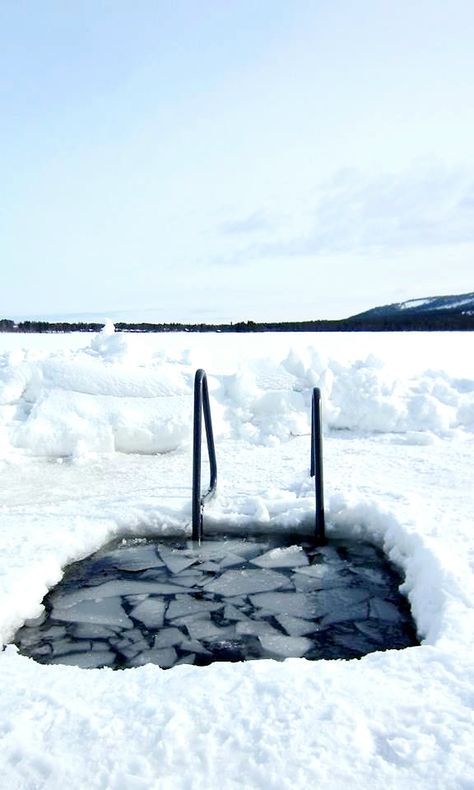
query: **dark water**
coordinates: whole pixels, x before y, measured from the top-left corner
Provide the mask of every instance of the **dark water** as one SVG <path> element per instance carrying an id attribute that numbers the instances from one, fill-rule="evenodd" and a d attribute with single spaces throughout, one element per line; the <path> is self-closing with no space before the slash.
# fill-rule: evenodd
<path id="1" fill-rule="evenodd" d="M 407 600 L 398 591 L 402 578 L 379 549 L 364 543 L 333 541 L 323 547 L 315 547 L 308 539 L 256 537 L 239 538 L 225 537 L 208 538 L 200 547 L 188 540 L 131 540 L 116 542 L 68 568 L 62 581 L 44 598 L 45 615 L 37 621 L 30 621 L 17 632 L 15 640 L 20 652 L 42 663 L 71 664 L 86 668 L 108 666 L 119 669 L 154 663 L 166 668 L 185 663 L 201 665 L 222 661 L 303 656 L 308 659 L 355 658 L 376 650 L 401 649 L 418 643 Z"/>

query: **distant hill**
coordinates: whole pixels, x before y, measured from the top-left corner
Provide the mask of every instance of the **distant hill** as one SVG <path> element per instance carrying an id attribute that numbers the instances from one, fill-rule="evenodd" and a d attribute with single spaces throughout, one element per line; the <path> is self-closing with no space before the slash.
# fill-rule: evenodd
<path id="1" fill-rule="evenodd" d="M 474 292 L 458 295 L 429 297 L 376 307 L 362 313 L 339 320 L 317 320 L 286 322 L 246 322 L 213 324 L 207 323 L 194 324 L 186 323 L 116 322 L 115 327 L 117 331 L 151 332 L 263 332 L 374 331 L 474 331 Z M 8 319 L 0 319 L 0 332 L 98 332 L 102 327 L 104 322 L 55 322 L 28 320 L 16 323 Z"/>
<path id="2" fill-rule="evenodd" d="M 366 326 L 383 325 L 389 329 L 438 329 L 474 329 L 474 292 L 464 294 L 427 297 L 376 307 L 350 317 L 347 321 Z"/>

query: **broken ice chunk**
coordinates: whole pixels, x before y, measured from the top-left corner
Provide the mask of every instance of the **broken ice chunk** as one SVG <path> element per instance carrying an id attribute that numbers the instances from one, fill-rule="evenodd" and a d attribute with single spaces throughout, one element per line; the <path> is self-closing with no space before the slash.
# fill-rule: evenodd
<path id="1" fill-rule="evenodd" d="M 154 650 L 146 650 L 130 660 L 130 665 L 135 667 L 142 666 L 148 663 L 156 664 L 163 668 L 169 668 L 173 666 L 177 659 L 177 655 L 176 650 L 172 647 Z"/>
<path id="2" fill-rule="evenodd" d="M 140 594 L 158 595 L 169 594 L 175 594 L 181 592 L 187 592 L 186 588 L 182 588 L 175 584 L 129 579 L 124 580 L 114 580 L 98 585 L 91 587 L 85 587 L 74 592 L 63 595 L 56 593 L 52 598 L 53 604 L 59 606 L 63 609 L 67 607 L 75 605 L 81 601 L 94 600 Z"/>
<path id="3" fill-rule="evenodd" d="M 283 575 L 274 571 L 263 569 L 262 570 L 244 569 L 244 570 L 225 571 L 221 576 L 211 581 L 206 587 L 206 591 L 211 591 L 217 594 L 228 596 L 237 596 L 245 594 L 257 593 L 263 591 L 276 590 L 287 585 L 288 579 Z"/>
<path id="4" fill-rule="evenodd" d="M 178 628 L 172 627 L 161 629 L 161 631 L 155 636 L 153 647 L 154 649 L 171 647 L 175 645 L 178 645 L 186 639 L 186 636 Z"/>
<path id="5" fill-rule="evenodd" d="M 229 597 L 226 596 L 226 604 L 230 604 L 230 605 L 239 607 L 244 606 L 249 606 L 247 598 L 243 596 Z"/>
<path id="6" fill-rule="evenodd" d="M 296 545 L 288 547 L 281 547 L 275 548 L 251 560 L 251 563 L 263 568 L 294 568 L 308 565 L 308 559 L 302 547 Z"/>
<path id="7" fill-rule="evenodd" d="M 194 653 L 190 653 L 183 656 L 175 662 L 174 666 L 194 664 L 195 660 L 195 656 L 196 657 Z"/>
<path id="8" fill-rule="evenodd" d="M 58 626 L 51 626 L 45 629 L 41 629 L 41 634 L 44 639 L 53 640 L 60 639 L 66 636 L 66 627 L 57 625 Z"/>
<path id="9" fill-rule="evenodd" d="M 156 629 L 163 627 L 164 617 L 164 613 L 166 606 L 165 601 L 155 597 L 149 597 L 135 607 L 130 613 L 133 618 L 144 624 L 146 628 L 152 628 Z"/>
<path id="10" fill-rule="evenodd" d="M 197 567 L 199 571 L 206 572 L 215 572 L 219 570 L 220 570 L 220 564 L 213 561 L 207 561 L 200 563 Z"/>
<path id="11" fill-rule="evenodd" d="M 76 623 L 69 628 L 70 631 L 76 639 L 108 639 L 117 635 L 117 632 L 105 625 L 97 625 L 94 623 Z"/>
<path id="12" fill-rule="evenodd" d="M 352 605 L 339 605 L 331 608 L 321 621 L 321 626 L 324 627 L 335 624 L 367 618 L 368 614 L 368 606 L 366 600 Z"/>
<path id="13" fill-rule="evenodd" d="M 305 637 L 291 637 L 278 634 L 279 635 L 267 635 L 259 636 L 260 643 L 264 651 L 272 655 L 283 657 L 302 657 L 312 646 L 311 640 Z"/>
<path id="14" fill-rule="evenodd" d="M 37 627 L 41 625 L 46 619 L 47 615 L 46 611 L 43 606 L 43 611 L 38 616 L 33 618 L 29 618 L 24 621 L 24 625 L 27 627 Z"/>
<path id="15" fill-rule="evenodd" d="M 163 566 L 163 562 L 158 558 L 154 545 L 139 545 L 116 550 L 108 552 L 101 559 L 119 570 L 135 572 L 146 569 Z"/>
<path id="16" fill-rule="evenodd" d="M 71 653 L 67 655 L 48 659 L 48 662 L 54 664 L 60 664 L 76 666 L 86 669 L 98 668 L 112 665 L 115 661 L 115 655 L 112 651 L 82 652 Z"/>
<path id="17" fill-rule="evenodd" d="M 309 592 L 322 589 L 325 587 L 324 581 L 320 578 L 315 577 L 307 576 L 297 573 L 292 573 L 292 581 L 295 589 L 300 592 Z"/>
<path id="18" fill-rule="evenodd" d="M 174 576 L 174 580 L 178 585 L 183 586 L 189 588 L 196 587 L 198 583 L 202 578 L 202 574 L 195 572 L 194 570 L 190 572 L 185 571 Z"/>
<path id="19" fill-rule="evenodd" d="M 371 598 L 369 609 L 371 618 L 384 620 L 386 621 L 395 622 L 400 619 L 400 613 L 395 605 L 387 601 L 377 598 Z"/>
<path id="20" fill-rule="evenodd" d="M 214 603 L 206 600 L 196 599 L 188 595 L 184 596 L 176 596 L 176 599 L 170 602 L 167 612 L 167 619 L 174 619 L 174 618 L 205 611 L 217 611 L 224 605 L 220 603 Z"/>
<path id="21" fill-rule="evenodd" d="M 195 620 L 186 626 L 192 640 L 217 641 L 224 640 L 235 635 L 235 631 L 234 626 L 229 626 L 221 628 L 217 627 L 212 621 Z"/>
<path id="22" fill-rule="evenodd" d="M 210 651 L 208 650 L 196 640 L 188 639 L 184 639 L 180 645 L 181 650 L 193 651 L 191 652 L 206 655 L 211 655 Z"/>
<path id="23" fill-rule="evenodd" d="M 220 563 L 220 569 L 225 568 L 243 564 L 247 561 L 241 557 L 231 553 L 222 559 Z"/>
<path id="24" fill-rule="evenodd" d="M 188 626 L 188 624 L 193 622 L 206 620 L 206 621 L 210 620 L 210 612 L 204 611 L 200 611 L 194 614 L 177 617 L 171 620 L 166 621 L 173 626 L 182 626 L 180 625 Z"/>
<path id="25" fill-rule="evenodd" d="M 294 637 L 304 636 L 305 635 L 314 632 L 317 628 L 317 624 L 289 615 L 282 614 L 280 615 L 275 615 L 276 619 L 280 624 L 289 636 Z"/>
<path id="26" fill-rule="evenodd" d="M 197 558 L 194 556 L 189 556 L 188 553 L 178 549 L 171 549 L 167 547 L 159 546 L 160 556 L 172 574 L 177 574 L 197 562 Z"/>
<path id="27" fill-rule="evenodd" d="M 309 565 L 306 567 L 302 567 L 298 568 L 295 572 L 307 576 L 315 577 L 319 579 L 324 579 L 331 575 L 335 573 L 334 569 L 327 565 L 318 564 Z"/>
<path id="28" fill-rule="evenodd" d="M 86 652 L 91 649 L 90 641 L 81 641 L 69 639 L 66 638 L 53 641 L 52 646 L 54 656 L 65 655 L 73 653 Z M 107 646 L 102 642 L 102 648 Z"/>
<path id="29" fill-rule="evenodd" d="M 124 628 L 133 628 L 133 623 L 125 613 L 119 599 L 108 598 L 100 601 L 84 600 L 72 606 L 65 608 L 54 606 L 51 615 L 53 619 L 68 622 L 102 624 L 112 626 L 118 625 Z"/>
<path id="30" fill-rule="evenodd" d="M 312 619 L 317 615 L 318 609 L 314 594 L 283 592 L 265 592 L 250 596 L 254 607 L 261 607 L 274 614 L 287 614 L 308 619 Z"/>
<path id="31" fill-rule="evenodd" d="M 248 616 L 242 612 L 242 611 L 231 605 L 226 605 L 224 609 L 224 618 L 228 620 L 240 621 L 244 621 L 249 620 Z"/>
<path id="32" fill-rule="evenodd" d="M 279 631 L 272 626 L 269 622 L 263 620 L 257 621 L 248 620 L 247 622 L 238 622 L 236 625 L 236 633 L 242 636 L 247 635 L 254 636 L 275 635 L 279 635 Z"/>

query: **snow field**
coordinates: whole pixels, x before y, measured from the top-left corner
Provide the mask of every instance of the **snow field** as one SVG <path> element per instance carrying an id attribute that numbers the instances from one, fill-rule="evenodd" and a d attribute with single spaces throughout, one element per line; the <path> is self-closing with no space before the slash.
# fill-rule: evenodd
<path id="1" fill-rule="evenodd" d="M 98 549 L 114 536 L 181 533 L 189 530 L 191 397 L 194 369 L 205 366 L 209 377 L 219 465 L 218 498 L 207 507 L 206 529 L 292 530 L 312 526 L 313 482 L 308 478 L 310 391 L 314 385 L 323 390 L 325 430 L 325 485 L 329 532 L 336 536 L 357 536 L 376 541 L 406 573 L 405 587 L 423 644 L 417 648 L 372 654 L 358 661 L 310 662 L 300 659 L 175 668 L 166 672 L 152 665 L 122 672 L 39 665 L 19 655 L 11 645 L 1 654 L 2 678 L 0 725 L 2 775 L 8 788 L 63 787 L 124 788 L 271 787 L 391 787 L 468 788 L 474 786 L 472 637 L 474 625 L 473 606 L 472 472 L 474 415 L 474 375 L 469 335 L 341 336 L 116 336 L 109 325 L 100 336 L 0 336 L 0 467 L 2 483 L 0 494 L 0 632 L 6 644 L 25 619 L 40 614 L 43 594 L 60 579 L 65 565 Z"/>

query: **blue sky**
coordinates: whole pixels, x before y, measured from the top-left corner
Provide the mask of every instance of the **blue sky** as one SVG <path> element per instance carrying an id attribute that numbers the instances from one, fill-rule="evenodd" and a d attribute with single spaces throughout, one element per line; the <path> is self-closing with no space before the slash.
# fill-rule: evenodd
<path id="1" fill-rule="evenodd" d="M 474 216 L 474 47 L 474 3 L 455 0 L 324 2 L 316 0 L 198 0 L 42 2 L 5 0 L 0 5 L 0 252 L 2 271 L 0 314 L 7 317 L 89 314 L 172 320 L 242 320 L 340 317 L 380 304 L 413 297 L 473 290 Z"/>

